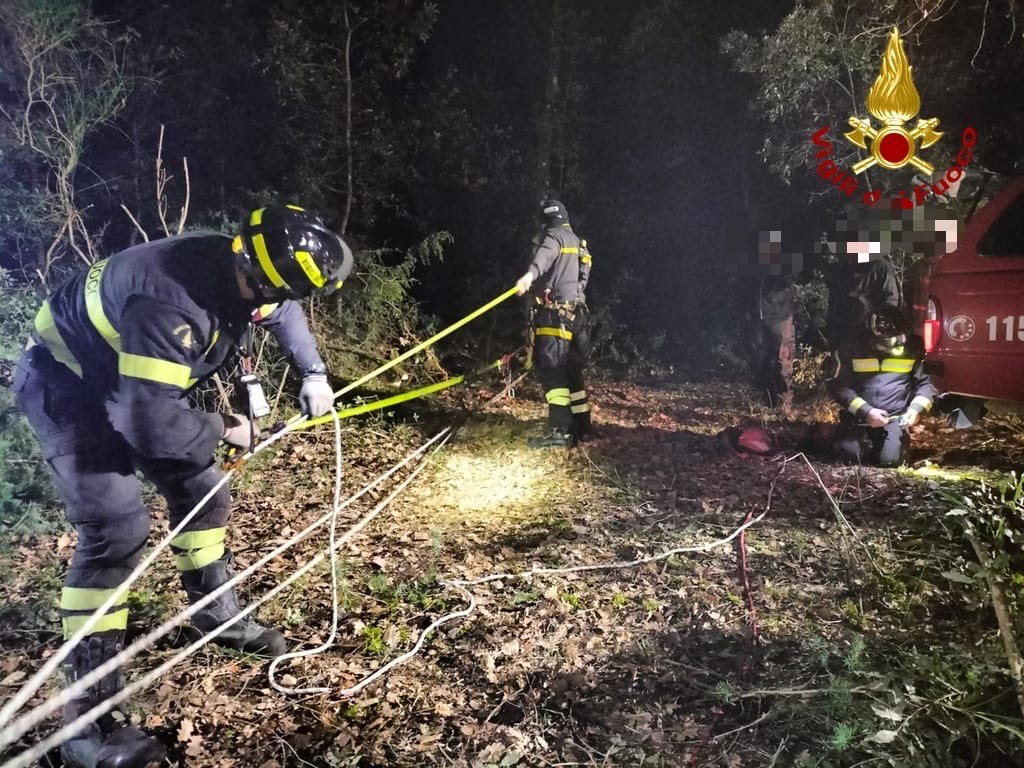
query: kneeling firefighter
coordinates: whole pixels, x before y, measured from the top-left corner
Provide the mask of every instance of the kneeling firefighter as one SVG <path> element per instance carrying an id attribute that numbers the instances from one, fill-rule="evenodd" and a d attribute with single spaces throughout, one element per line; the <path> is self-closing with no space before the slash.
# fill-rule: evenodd
<path id="1" fill-rule="evenodd" d="M 78 540 L 60 598 L 64 637 L 69 639 L 118 588 L 140 561 L 150 528 L 150 511 L 141 500 L 137 470 L 166 498 L 170 524 L 175 527 L 223 477 L 213 455 L 220 440 L 245 451 L 251 447 L 257 430 L 246 415 L 208 413 L 191 407 L 187 394 L 227 364 L 255 320 L 271 331 L 304 376 L 299 398 L 304 413 L 314 417 L 328 412 L 334 402 L 325 367 L 297 300 L 336 289 L 352 269 L 352 251 L 319 218 L 295 206 L 274 205 L 251 212 L 236 238 L 213 232 L 197 232 L 144 243 L 112 255 L 59 286 L 43 304 L 15 374 L 13 389 L 39 441 Z M 223 485 L 170 542 L 183 587 L 193 603 L 233 578 L 230 555 L 225 545 L 231 491 Z M 122 711 L 113 710 L 63 743 L 63 765 L 78 768 L 138 768 L 161 762 L 165 751 L 160 742 L 130 724 Z M 128 620 L 127 596 L 123 596 L 70 652 L 64 671 L 71 684 L 121 652 Z M 246 653 L 275 656 L 287 651 L 284 635 L 246 615 L 213 641 Z M 236 591 L 230 588 L 192 617 L 193 633 L 208 633 L 242 611 Z M 96 682 L 64 708 L 66 724 L 124 688 L 119 669 Z"/>
<path id="2" fill-rule="evenodd" d="M 840 370 L 834 382 L 834 397 L 843 409 L 839 431 L 834 448 L 840 459 L 851 463 L 895 466 L 905 461 L 910 438 L 909 431 L 931 407 L 937 391 L 924 369 L 921 351 L 918 344 L 908 341 L 905 321 L 899 310 L 889 307 L 871 313 L 851 356 L 840 358 Z"/>
<path id="3" fill-rule="evenodd" d="M 548 199 L 542 202 L 539 211 L 543 231 L 534 239 L 534 253 L 528 270 L 517 282 L 519 296 L 530 292 L 531 306 L 530 334 L 533 361 L 548 404 L 548 432 L 543 436 L 529 440 L 530 447 L 572 447 L 577 441 L 586 440 L 591 431 L 590 406 L 588 402 L 584 376 L 590 333 L 589 312 L 585 302 L 585 291 L 589 278 L 592 258 L 585 244 L 572 230 L 565 207 L 560 201 Z"/>

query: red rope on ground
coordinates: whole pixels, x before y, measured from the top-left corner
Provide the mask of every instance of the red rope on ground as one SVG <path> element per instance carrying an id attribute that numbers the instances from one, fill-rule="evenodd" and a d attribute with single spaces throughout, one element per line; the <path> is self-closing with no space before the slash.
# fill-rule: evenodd
<path id="1" fill-rule="evenodd" d="M 756 608 L 750 582 L 750 573 L 748 564 L 745 534 L 745 528 L 740 534 L 738 540 L 739 562 L 746 600 L 751 631 L 751 640 L 754 651 L 758 648 L 760 643 Z M 754 514 L 755 506 L 752 506 L 745 519 L 744 524 L 750 521 Z M 748 672 L 750 656 L 744 663 L 744 673 Z"/>
<path id="2" fill-rule="evenodd" d="M 746 528 L 742 529 L 738 537 L 737 544 L 738 566 L 742 580 L 749 624 L 751 631 L 751 653 L 744 659 L 740 675 L 741 679 L 745 679 L 750 670 L 752 660 L 760 645 L 760 640 L 756 608 L 750 581 L 750 570 L 748 562 L 746 543 Z M 713 717 L 704 730 L 700 744 L 687 760 L 687 766 L 695 766 L 704 757 L 717 723 L 724 713 L 723 707 L 717 705 L 712 708 Z M 775 484 L 787 466 L 784 462 L 782 467 L 770 485 L 768 499 L 765 506 L 766 513 L 770 508 Z M 743 522 L 743 527 L 753 518 L 757 505 L 753 503 Z"/>

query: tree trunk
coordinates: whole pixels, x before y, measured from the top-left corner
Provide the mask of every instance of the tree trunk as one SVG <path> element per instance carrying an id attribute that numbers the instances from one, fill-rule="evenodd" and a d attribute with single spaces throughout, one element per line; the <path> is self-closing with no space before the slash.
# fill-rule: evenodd
<path id="1" fill-rule="evenodd" d="M 349 17 L 349 5 L 348 0 L 343 0 L 342 4 L 344 27 L 344 66 L 345 104 L 343 120 L 345 162 L 346 168 L 345 197 L 340 225 L 340 234 L 345 235 L 351 211 L 353 195 L 353 183 L 352 122 L 352 107 L 353 91 L 351 67 L 351 58 L 352 28 Z"/>
<path id="2" fill-rule="evenodd" d="M 535 185 L 539 199 L 552 191 L 551 168 L 559 119 L 558 100 L 560 93 L 559 75 L 562 55 L 562 43 L 565 14 L 563 0 L 552 0 L 550 22 L 547 30 L 548 50 L 543 101 L 538 119 L 538 140 Z"/>

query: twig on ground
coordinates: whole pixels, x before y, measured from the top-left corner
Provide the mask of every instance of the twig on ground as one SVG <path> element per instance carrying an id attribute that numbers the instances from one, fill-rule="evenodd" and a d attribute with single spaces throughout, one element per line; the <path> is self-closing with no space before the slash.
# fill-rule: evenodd
<path id="1" fill-rule="evenodd" d="M 841 526 L 841 530 L 847 530 L 852 538 L 863 549 L 868 561 L 876 573 L 882 573 L 866 544 L 859 536 L 824 483 L 819 473 L 804 453 L 800 453 L 790 458 L 802 458 L 809 468 L 827 497 L 837 520 Z"/>
<path id="2" fill-rule="evenodd" d="M 1014 632 L 1014 624 L 1002 585 L 992 578 L 990 570 L 986 566 L 990 559 L 983 550 L 979 541 L 971 534 L 966 535 L 983 570 L 992 601 L 1010 670 L 1014 683 L 1019 706 L 1024 717 L 1024 664 Z"/>
<path id="3" fill-rule="evenodd" d="M 773 768 L 776 764 L 779 757 L 788 741 L 788 737 L 784 737 L 780 742 L 778 747 L 772 757 L 771 761 L 767 767 L 768 768 Z"/>
<path id="4" fill-rule="evenodd" d="M 754 727 L 765 720 L 771 715 L 772 710 L 769 710 L 751 722 L 728 731 L 713 736 L 710 740 L 713 742 Z"/>

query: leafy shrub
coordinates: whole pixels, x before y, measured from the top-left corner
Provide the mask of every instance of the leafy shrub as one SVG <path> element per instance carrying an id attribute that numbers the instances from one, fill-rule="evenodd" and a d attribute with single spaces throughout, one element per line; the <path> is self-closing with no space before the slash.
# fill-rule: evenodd
<path id="1" fill-rule="evenodd" d="M 15 285 L 7 271 L 0 270 L 0 364 L 3 368 L 3 387 L 0 391 L 0 537 L 9 538 L 9 533 L 30 534 L 58 527 L 55 515 L 46 511 L 53 506 L 55 495 L 52 484 L 43 464 L 36 439 L 24 416 L 20 413 L 13 394 L 9 388 L 14 367 L 29 333 L 39 301 L 33 290 Z"/>
<path id="2" fill-rule="evenodd" d="M 333 374 L 350 380 L 358 377 L 407 350 L 437 331 L 436 322 L 423 314 L 412 296 L 416 270 L 443 259 L 445 246 L 453 242 L 452 235 L 444 230 L 432 234 L 418 244 L 406 250 L 384 249 L 363 250 L 355 254 L 355 269 L 337 298 L 315 299 L 309 303 L 308 315 L 328 367 Z M 420 357 L 404 365 L 403 372 L 418 364 L 426 367 L 426 372 L 442 370 L 431 348 Z"/>

